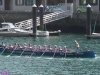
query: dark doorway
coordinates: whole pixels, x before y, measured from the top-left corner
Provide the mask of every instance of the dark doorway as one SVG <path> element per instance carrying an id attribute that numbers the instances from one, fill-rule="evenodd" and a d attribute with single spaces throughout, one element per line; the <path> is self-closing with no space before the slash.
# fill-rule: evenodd
<path id="1" fill-rule="evenodd" d="M 42 0 L 36 0 L 36 4 L 38 8 L 42 3 Z"/>
<path id="2" fill-rule="evenodd" d="M 67 0 L 67 3 L 73 3 L 73 0 Z"/>
<path id="3" fill-rule="evenodd" d="M 10 10 L 10 4 L 11 0 L 5 0 L 4 2 L 5 6 L 5 10 Z"/>

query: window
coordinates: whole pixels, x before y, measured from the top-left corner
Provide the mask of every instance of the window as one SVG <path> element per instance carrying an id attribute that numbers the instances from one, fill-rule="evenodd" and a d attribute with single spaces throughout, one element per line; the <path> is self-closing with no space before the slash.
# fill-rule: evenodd
<path id="1" fill-rule="evenodd" d="M 97 5 L 98 1 L 99 0 L 79 0 L 80 2 L 79 1 L 80 5 L 87 5 L 88 4 L 93 5 Z"/>
<path id="2" fill-rule="evenodd" d="M 65 0 L 58 0 L 58 3 L 65 3 Z"/>
<path id="3" fill-rule="evenodd" d="M 33 5 L 33 0 L 25 0 L 25 5 Z"/>
<path id="4" fill-rule="evenodd" d="M 50 0 L 46 1 L 49 3 L 46 4 L 50 5 L 54 5 L 54 0 Z"/>
<path id="5" fill-rule="evenodd" d="M 50 5 L 56 5 L 60 3 L 65 3 L 65 0 L 47 0 L 47 4 Z"/>
<path id="6" fill-rule="evenodd" d="M 80 0 L 80 5 L 86 5 L 86 0 Z"/>
<path id="7" fill-rule="evenodd" d="M 0 5 L 2 5 L 2 0 L 0 0 Z"/>
<path id="8" fill-rule="evenodd" d="M 24 5 L 24 0 L 16 0 L 15 3 L 17 5 Z"/>
<path id="9" fill-rule="evenodd" d="M 67 3 L 73 3 L 73 0 L 67 0 Z"/>
<path id="10" fill-rule="evenodd" d="M 97 5 L 97 0 L 90 0 L 90 5 Z"/>

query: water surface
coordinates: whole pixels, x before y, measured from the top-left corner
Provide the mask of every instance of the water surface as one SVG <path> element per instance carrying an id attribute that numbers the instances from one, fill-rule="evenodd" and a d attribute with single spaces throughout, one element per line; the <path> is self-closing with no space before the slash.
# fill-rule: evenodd
<path id="1" fill-rule="evenodd" d="M 73 41 L 76 40 L 79 42 L 81 49 L 82 50 L 94 50 L 96 54 L 96 58 L 64 58 L 57 58 L 47 57 L 41 56 L 43 57 L 37 56 L 29 58 L 29 56 L 23 56 L 19 57 L 18 55 L 10 56 L 8 58 L 8 55 L 0 55 L 0 72 L 9 72 L 10 75 L 100 75 L 100 70 L 99 72 L 100 66 L 100 49 L 99 51 L 100 45 L 100 39 L 95 39 L 87 40 L 84 34 L 63 34 L 59 36 L 42 37 L 32 38 L 34 37 L 0 37 L 0 43 L 3 42 L 5 42 L 7 44 L 12 44 L 17 43 L 21 45 L 23 45 L 23 43 L 25 43 L 29 44 L 29 43 L 33 45 L 42 45 L 40 46 L 47 45 L 47 46 L 50 45 L 53 47 L 54 45 L 61 46 L 67 46 L 67 48 L 73 51 L 75 51 L 76 50 Z"/>

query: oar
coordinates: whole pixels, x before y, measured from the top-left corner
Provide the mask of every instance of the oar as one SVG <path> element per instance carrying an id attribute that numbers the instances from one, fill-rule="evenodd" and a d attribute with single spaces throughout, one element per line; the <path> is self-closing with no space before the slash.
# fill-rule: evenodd
<path id="1" fill-rule="evenodd" d="M 33 57 L 32 56 L 34 53 L 34 51 L 33 51 L 29 57 Z"/>
<path id="2" fill-rule="evenodd" d="M 42 57 L 44 55 L 45 51 L 44 49 L 44 51 L 40 57 Z M 45 45 L 45 44 L 44 43 L 44 45 Z"/>
<path id="3" fill-rule="evenodd" d="M 66 57 L 66 51 L 65 53 L 65 59 Z"/>
<path id="4" fill-rule="evenodd" d="M 8 55 L 8 57 L 12 55 L 16 48 L 16 46 L 11 53 L 12 54 Z"/>
<path id="5" fill-rule="evenodd" d="M 52 58 L 54 58 L 56 52 L 54 50 L 54 54 Z"/>
<path id="6" fill-rule="evenodd" d="M 22 53 L 21 53 L 19 57 L 22 56 L 22 55 L 27 48 L 25 48 Z"/>
<path id="7" fill-rule="evenodd" d="M 40 57 L 42 57 L 44 55 L 45 51 L 44 51 Z"/>
<path id="8" fill-rule="evenodd" d="M 2 47 L 3 49 L 3 50 L 0 55 L 2 55 L 6 49 L 7 48 Z"/>

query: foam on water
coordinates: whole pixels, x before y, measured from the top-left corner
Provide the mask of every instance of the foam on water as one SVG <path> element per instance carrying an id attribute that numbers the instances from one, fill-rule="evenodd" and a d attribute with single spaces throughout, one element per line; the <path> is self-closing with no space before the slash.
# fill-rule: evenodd
<path id="1" fill-rule="evenodd" d="M 45 58 L 48 59 L 55 59 L 53 58 Z"/>

